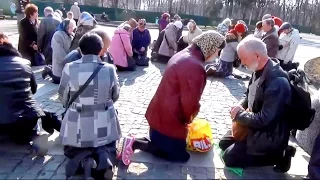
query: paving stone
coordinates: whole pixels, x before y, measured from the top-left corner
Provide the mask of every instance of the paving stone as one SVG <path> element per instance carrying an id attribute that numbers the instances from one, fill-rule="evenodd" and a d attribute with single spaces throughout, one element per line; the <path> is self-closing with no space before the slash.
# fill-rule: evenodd
<path id="1" fill-rule="evenodd" d="M 44 172 L 40 174 L 37 178 L 37 179 L 41 179 L 46 180 L 51 179 L 54 174 L 54 172 Z"/>
<path id="2" fill-rule="evenodd" d="M 8 177 L 6 178 L 11 180 L 16 179 L 14 180 L 18 179 L 21 179 L 23 175 L 22 173 L 10 173 Z"/>
<path id="3" fill-rule="evenodd" d="M 52 176 L 52 178 L 50 179 L 55 180 L 61 180 L 66 178 L 66 176 L 61 174 L 59 174 Z"/>
<path id="4" fill-rule="evenodd" d="M 33 174 L 27 174 L 23 175 L 22 179 L 25 180 L 32 180 L 36 179 L 37 175 Z"/>
<path id="5" fill-rule="evenodd" d="M 0 179 L 6 179 L 8 176 L 8 174 L 1 173 L 0 175 Z"/>
<path id="6" fill-rule="evenodd" d="M 37 164 L 33 166 L 27 171 L 27 173 L 32 174 L 38 174 L 42 171 L 43 167 L 42 165 Z"/>
<path id="7" fill-rule="evenodd" d="M 45 171 L 56 171 L 61 164 L 62 163 L 49 162 L 45 167 Z"/>
<path id="8" fill-rule="evenodd" d="M 24 173 L 28 171 L 32 166 L 31 164 L 29 165 L 20 165 L 14 169 L 14 173 Z"/>
<path id="9" fill-rule="evenodd" d="M 123 136 L 130 133 L 140 135 L 147 135 L 149 127 L 144 115 L 149 104 L 157 88 L 166 65 L 152 62 L 148 68 L 138 67 L 136 72 L 118 72 L 119 80 L 121 85 L 120 98 L 115 104 L 119 112 L 119 119 Z M 233 80 L 212 78 L 208 78 L 206 86 L 200 101 L 201 107 L 198 117 L 207 119 L 213 131 L 215 141 L 222 137 L 231 126 L 231 122 L 229 112 L 230 107 L 238 102 L 242 96 L 245 90 L 245 83 L 238 80 Z M 130 167 L 118 166 L 115 178 L 124 179 L 155 179 L 159 178 L 182 179 L 196 179 L 231 178 L 238 179 L 241 178 L 231 172 L 224 170 L 218 170 L 214 168 L 203 168 L 200 163 L 197 167 L 191 167 L 172 164 L 159 164 L 155 163 L 134 163 Z M 8 173 L 13 176 L 19 176 L 19 172 L 24 172 L 27 168 L 29 164 L 34 164 L 31 168 L 27 170 L 26 174 L 31 177 L 38 175 L 37 178 L 48 179 L 64 179 L 65 170 L 64 166 L 65 156 L 57 156 L 33 159 L 33 157 L 25 158 L 26 153 L 17 153 L 0 151 L 0 179 L 2 173 L 4 176 Z M 65 111 L 57 98 L 57 90 L 54 89 L 40 96 L 36 96 L 39 103 L 43 107 L 59 114 Z M 8 32 L 7 27 L 13 26 L 10 38 L 15 46 L 17 45 L 18 35 L 12 33 L 17 33 L 16 21 L 11 21 L 3 20 L 0 25 L 0 31 Z M 274 179 L 281 178 L 279 175 L 269 174 L 256 171 L 253 175 L 245 173 L 244 177 L 254 178 L 256 174 L 261 179 L 269 177 Z M 49 83 L 48 80 L 43 80 L 40 73 L 35 74 L 38 83 L 44 84 Z M 157 30 L 151 32 L 152 39 L 155 39 L 158 34 Z M 305 53 L 307 49 L 303 49 L 303 53 L 299 52 L 299 47 L 295 57 Z M 115 29 L 106 28 L 107 33 L 112 32 Z M 281 177 L 289 178 L 286 175 Z M 297 178 L 292 176 L 290 178 Z M 3 164 L 7 166 L 1 166 Z"/>

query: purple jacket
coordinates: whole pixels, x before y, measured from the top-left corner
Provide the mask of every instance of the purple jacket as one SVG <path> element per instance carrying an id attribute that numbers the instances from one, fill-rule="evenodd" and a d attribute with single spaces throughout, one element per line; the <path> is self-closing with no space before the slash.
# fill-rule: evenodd
<path id="1" fill-rule="evenodd" d="M 138 51 L 143 47 L 147 50 L 147 49 L 151 42 L 151 37 L 148 29 L 145 29 L 145 30 L 141 32 L 138 28 L 137 28 L 133 30 L 132 48 Z"/>

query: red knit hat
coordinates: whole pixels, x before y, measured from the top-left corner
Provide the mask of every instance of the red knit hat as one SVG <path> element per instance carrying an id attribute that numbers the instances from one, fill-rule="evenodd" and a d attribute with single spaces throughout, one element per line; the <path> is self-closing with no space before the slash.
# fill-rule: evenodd
<path id="1" fill-rule="evenodd" d="M 284 23 L 283 22 L 279 17 L 272 16 L 273 21 L 274 19 L 275 25 L 277 25 L 278 27 L 282 27 L 280 26 Z"/>
<path id="2" fill-rule="evenodd" d="M 246 28 L 244 24 L 239 23 L 235 25 L 234 30 L 238 32 L 239 33 L 245 33 L 246 32 Z"/>

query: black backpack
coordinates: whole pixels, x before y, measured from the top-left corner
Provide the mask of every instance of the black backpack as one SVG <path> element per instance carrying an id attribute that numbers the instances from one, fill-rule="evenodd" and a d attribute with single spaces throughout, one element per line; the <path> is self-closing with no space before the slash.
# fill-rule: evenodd
<path id="1" fill-rule="evenodd" d="M 310 94 L 304 87 L 306 77 L 305 76 L 304 72 L 301 70 L 292 70 L 288 72 L 290 82 L 291 92 L 291 102 L 287 110 L 286 120 L 288 121 L 289 126 L 291 129 L 304 130 L 309 127 L 313 120 L 315 115 L 315 110 L 312 108 L 311 103 L 311 99 Z"/>

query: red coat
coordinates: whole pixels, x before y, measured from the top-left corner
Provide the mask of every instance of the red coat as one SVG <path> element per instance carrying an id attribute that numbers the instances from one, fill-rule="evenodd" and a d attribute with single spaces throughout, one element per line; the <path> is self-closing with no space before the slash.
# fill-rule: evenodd
<path id="1" fill-rule="evenodd" d="M 191 123 L 194 118 L 198 113 L 200 108 L 200 104 L 199 102 L 206 83 L 206 73 L 203 65 L 204 57 L 199 48 L 195 46 L 191 46 L 174 55 L 169 61 L 159 86 L 146 112 L 146 118 L 151 128 L 167 136 L 179 139 L 186 139 L 188 131 L 187 130 L 187 124 Z"/>

